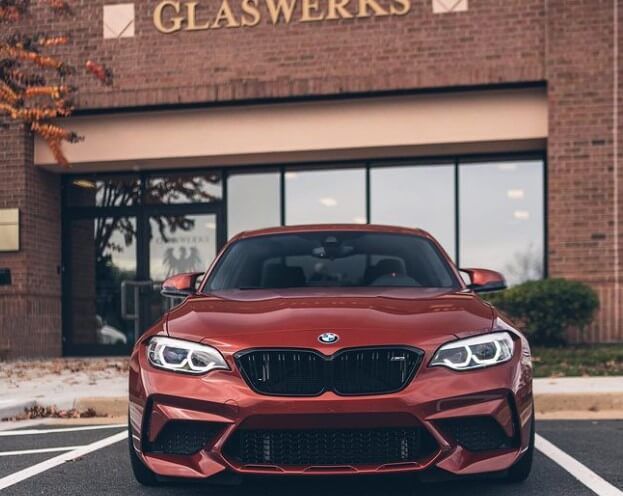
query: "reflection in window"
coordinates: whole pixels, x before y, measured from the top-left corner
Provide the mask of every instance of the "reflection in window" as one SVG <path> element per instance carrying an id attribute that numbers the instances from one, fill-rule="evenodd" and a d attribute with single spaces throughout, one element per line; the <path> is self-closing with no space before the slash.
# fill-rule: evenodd
<path id="1" fill-rule="evenodd" d="M 128 217 L 117 217 L 75 221 L 71 223 L 70 251 L 69 256 L 71 284 L 71 314 L 72 344 L 88 344 L 125 345 L 132 344 L 134 337 L 134 323 L 123 318 L 121 310 L 121 282 L 136 280 L 136 220 Z"/>
<path id="2" fill-rule="evenodd" d="M 366 223 L 366 179 L 364 169 L 343 169 L 341 170 L 327 170 L 296 172 L 288 172 L 285 177 L 286 185 L 286 225 L 324 223 Z"/>
<path id="3" fill-rule="evenodd" d="M 154 287 L 158 289 L 165 279 L 174 275 L 187 272 L 203 272 L 207 269 L 216 255 L 217 245 L 217 227 L 215 214 L 192 214 L 171 216 L 155 216 L 150 218 L 150 232 L 149 255 L 150 278 L 154 283 Z M 183 300 L 162 297 L 159 290 L 150 292 L 149 304 L 149 324 L 155 322 L 169 309 Z"/>
<path id="4" fill-rule="evenodd" d="M 337 231 L 333 230 L 278 234 L 242 239 L 230 246 L 211 274 L 207 286 L 211 290 L 240 290 L 322 287 L 411 287 L 424 288 L 455 287 L 456 282 L 447 263 L 430 240 L 419 236 L 375 232 Z"/>
<path id="5" fill-rule="evenodd" d="M 68 182 L 67 200 L 70 206 L 97 207 L 115 207 L 130 206 L 138 204 L 140 200 L 140 179 L 136 176 L 113 176 L 107 177 L 85 176 L 74 178 Z"/>
<path id="6" fill-rule="evenodd" d="M 227 214 L 228 234 L 229 238 L 243 231 L 268 227 L 279 226 L 281 221 L 280 208 L 281 203 L 280 196 L 280 175 L 278 172 L 231 175 L 227 180 Z"/>
<path id="7" fill-rule="evenodd" d="M 509 284 L 516 284 L 523 281 L 543 278 L 544 241 L 543 164 L 540 160 L 520 162 L 509 162 L 469 164 L 461 165 L 459 169 L 460 213 L 460 262 L 462 267 L 482 267 L 500 271 L 505 275 Z"/>
<path id="8" fill-rule="evenodd" d="M 150 178 L 147 182 L 145 201 L 151 204 L 171 204 L 194 203 L 208 203 L 222 199 L 222 185 L 220 172 L 215 172 L 171 174 Z"/>
<path id="9" fill-rule="evenodd" d="M 453 259 L 455 251 L 455 188 L 454 165 L 436 165 L 432 166 L 407 166 L 375 168 L 371 169 L 371 223 L 423 228 L 437 239 Z"/>
<path id="10" fill-rule="evenodd" d="M 157 282 L 162 282 L 167 278 L 180 273 L 191 272 L 201 272 L 206 270 L 216 255 L 216 214 L 197 214 L 195 215 L 160 216 L 150 218 L 150 279 Z"/>

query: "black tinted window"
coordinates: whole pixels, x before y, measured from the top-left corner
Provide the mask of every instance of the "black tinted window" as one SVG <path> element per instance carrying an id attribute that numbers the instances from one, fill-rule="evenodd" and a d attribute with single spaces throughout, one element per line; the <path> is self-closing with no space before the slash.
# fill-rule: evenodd
<path id="1" fill-rule="evenodd" d="M 243 239 L 233 244 L 224 255 L 211 275 L 206 287 L 208 291 L 235 289 L 266 289 L 316 287 L 369 287 L 380 286 L 411 287 L 455 287 L 457 283 L 448 265 L 431 241 L 421 236 L 383 233 L 342 231 L 338 232 L 315 232 L 282 234 Z"/>

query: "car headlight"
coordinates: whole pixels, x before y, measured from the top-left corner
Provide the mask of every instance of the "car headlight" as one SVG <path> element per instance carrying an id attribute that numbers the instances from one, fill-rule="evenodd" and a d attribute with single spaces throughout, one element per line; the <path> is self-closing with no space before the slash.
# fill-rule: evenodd
<path id="1" fill-rule="evenodd" d="M 218 350 L 212 347 L 193 342 L 158 336 L 154 336 L 149 342 L 147 350 L 147 356 L 149 361 L 153 366 L 173 371 L 194 374 L 204 374 L 210 371 L 219 369 L 224 370 L 228 370 L 229 368 L 223 357 Z"/>
<path id="2" fill-rule="evenodd" d="M 511 359 L 513 355 L 514 347 L 514 342 L 510 334 L 506 332 L 495 332 L 493 333 L 460 340 L 448 343 L 442 346 L 438 349 L 430 363 L 431 366 L 442 366 L 459 371 L 475 369 L 503 363 Z"/>

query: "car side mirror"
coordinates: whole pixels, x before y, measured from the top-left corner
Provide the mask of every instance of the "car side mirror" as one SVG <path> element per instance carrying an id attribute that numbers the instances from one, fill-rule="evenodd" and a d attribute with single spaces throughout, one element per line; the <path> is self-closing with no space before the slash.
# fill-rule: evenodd
<path id="1" fill-rule="evenodd" d="M 489 292 L 502 290 L 507 288 L 507 285 L 504 276 L 498 272 L 492 270 L 475 268 L 467 268 L 459 270 L 469 275 L 470 283 L 467 287 L 475 292 Z"/>
<path id="2" fill-rule="evenodd" d="M 165 280 L 162 285 L 161 294 L 166 297 L 177 298 L 184 298 L 195 293 L 197 280 L 205 273 L 201 272 L 194 272 L 192 273 L 184 273 L 173 276 Z"/>

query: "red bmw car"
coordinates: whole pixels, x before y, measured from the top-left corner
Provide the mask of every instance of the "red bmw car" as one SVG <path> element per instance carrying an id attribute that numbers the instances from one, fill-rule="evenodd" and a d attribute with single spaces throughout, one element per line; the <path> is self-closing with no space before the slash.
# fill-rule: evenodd
<path id="1" fill-rule="evenodd" d="M 136 480 L 149 486 L 170 478 L 212 479 L 250 474 L 313 476 L 404 473 L 456 475 L 498 474 L 512 481 L 523 481 L 530 472 L 534 446 L 534 420 L 531 355 L 527 340 L 476 293 L 504 288 L 502 275 L 482 269 L 464 269 L 471 282 L 467 285 L 441 246 L 425 231 L 394 227 L 351 225 L 322 225 L 268 229 L 239 234 L 226 245 L 197 288 L 196 283 L 203 274 L 181 274 L 163 283 L 163 295 L 186 298 L 137 341 L 130 365 L 130 456 Z"/>

